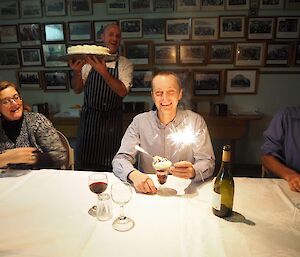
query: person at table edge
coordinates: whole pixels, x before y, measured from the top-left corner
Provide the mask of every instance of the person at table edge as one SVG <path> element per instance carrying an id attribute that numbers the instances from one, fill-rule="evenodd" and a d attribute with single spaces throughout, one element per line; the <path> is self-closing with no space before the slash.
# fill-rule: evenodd
<path id="1" fill-rule="evenodd" d="M 2 81 L 0 84 L 0 112 L 1 116 L 0 121 L 0 167 L 20 169 L 43 168 L 61 168 L 66 161 L 67 155 L 66 150 L 62 144 L 56 131 L 52 124 L 43 114 L 24 111 L 24 105 L 20 93 L 15 84 L 7 81 Z"/>
<path id="2" fill-rule="evenodd" d="M 138 192 L 154 194 L 157 190 L 151 178 L 145 173 L 155 173 L 152 163 L 152 158 L 142 153 L 138 155 L 134 145 L 139 145 L 153 156 L 157 155 L 167 158 L 172 161 L 173 165 L 170 169 L 170 173 L 178 177 L 187 179 L 202 180 L 209 177 L 213 174 L 215 163 L 215 158 L 207 126 L 204 120 L 200 115 L 188 110 L 179 110 L 177 107 L 179 101 L 182 97 L 182 90 L 179 79 L 173 72 L 163 71 L 155 75 L 152 81 L 152 86 L 151 95 L 157 110 L 143 113 L 135 116 L 132 122 L 127 129 L 123 137 L 120 148 L 112 162 L 114 174 L 124 181 L 130 180 Z M 189 125 L 197 134 L 193 143 L 189 144 L 175 144 L 171 141 L 170 134 L 175 131 L 180 131 Z M 139 159 L 139 169 L 135 169 L 133 165 L 137 156 Z"/>
<path id="3" fill-rule="evenodd" d="M 296 107 L 288 107 L 276 113 L 270 123 L 268 128 L 264 133 L 264 142 L 261 148 L 262 156 L 262 164 L 267 170 L 284 179 L 288 182 L 291 190 L 294 191 L 300 192 L 300 106 Z"/>

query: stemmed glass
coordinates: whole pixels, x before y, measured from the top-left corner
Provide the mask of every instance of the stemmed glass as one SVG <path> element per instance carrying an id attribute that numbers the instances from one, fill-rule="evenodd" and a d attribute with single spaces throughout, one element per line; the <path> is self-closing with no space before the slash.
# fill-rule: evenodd
<path id="1" fill-rule="evenodd" d="M 114 220 L 113 224 L 112 225 L 115 230 L 120 231 L 127 231 L 134 227 L 134 221 L 128 217 L 127 218 L 124 214 L 124 205 L 128 203 L 131 199 L 132 195 L 132 189 L 130 184 L 126 182 L 116 182 L 118 183 L 114 183 L 111 187 L 111 195 L 112 199 L 116 204 L 120 205 L 120 214 L 118 218 Z"/>
<path id="2" fill-rule="evenodd" d="M 88 178 L 88 184 L 90 189 L 93 193 L 97 194 L 97 197 L 106 190 L 108 182 L 107 175 L 104 173 L 92 173 Z M 96 212 L 97 208 L 95 205 L 89 210 L 89 214 L 93 215 L 91 216 L 96 216 Z"/>
<path id="3" fill-rule="evenodd" d="M 169 169 L 166 169 L 162 170 L 156 170 L 156 173 L 158 181 L 160 185 L 159 190 L 160 188 L 160 190 L 164 188 L 163 184 L 164 185 L 166 183 L 169 172 Z"/>

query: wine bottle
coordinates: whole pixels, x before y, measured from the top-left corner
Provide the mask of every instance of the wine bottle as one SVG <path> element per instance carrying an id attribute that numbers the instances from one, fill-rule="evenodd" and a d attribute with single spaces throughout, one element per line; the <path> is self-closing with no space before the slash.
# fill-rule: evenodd
<path id="1" fill-rule="evenodd" d="M 232 213 L 234 193 L 234 181 L 231 172 L 231 164 L 230 160 L 231 154 L 231 149 L 230 145 L 223 146 L 222 161 L 220 169 L 215 179 L 214 183 L 212 203 L 212 207 L 214 215 L 221 217 L 226 217 L 231 215 Z"/>

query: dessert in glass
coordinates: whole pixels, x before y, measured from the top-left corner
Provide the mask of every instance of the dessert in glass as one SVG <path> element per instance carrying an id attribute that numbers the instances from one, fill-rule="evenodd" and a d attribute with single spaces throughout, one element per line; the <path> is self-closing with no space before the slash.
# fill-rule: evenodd
<path id="1" fill-rule="evenodd" d="M 168 174 L 169 174 L 169 169 L 172 165 L 172 162 L 169 160 L 163 157 L 158 156 L 154 156 L 153 159 L 152 165 L 155 170 L 156 170 L 156 174 L 158 179 L 159 184 L 161 185 L 160 188 L 166 183 Z"/>

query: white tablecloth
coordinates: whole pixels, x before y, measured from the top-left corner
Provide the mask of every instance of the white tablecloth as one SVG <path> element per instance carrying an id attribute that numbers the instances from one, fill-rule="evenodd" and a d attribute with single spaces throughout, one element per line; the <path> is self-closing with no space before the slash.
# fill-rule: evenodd
<path id="1" fill-rule="evenodd" d="M 234 207 L 235 215 L 228 220 L 218 218 L 212 214 L 211 203 L 212 181 L 196 185 L 190 184 L 185 195 L 183 190 L 188 184 L 169 175 L 167 186 L 178 190 L 178 195 L 171 196 L 134 194 L 131 201 L 125 207 L 125 213 L 134 220 L 135 226 L 132 230 L 125 232 L 117 232 L 112 227 L 112 221 L 119 213 L 119 207 L 114 205 L 114 218 L 103 223 L 88 214 L 88 210 L 96 201 L 96 195 L 91 192 L 88 187 L 88 176 L 91 172 L 69 171 L 42 170 L 38 171 L 28 171 L 0 174 L 0 256 L 11 257 L 112 257 L 116 256 L 133 257 L 242 257 L 300 257 L 300 231 L 293 223 L 294 204 L 300 202 L 300 194 L 291 192 L 284 180 L 270 179 L 235 178 L 235 192 Z M 109 179 L 109 185 L 118 180 L 113 174 L 108 173 Z M 111 191 L 109 186 L 107 192 Z"/>

